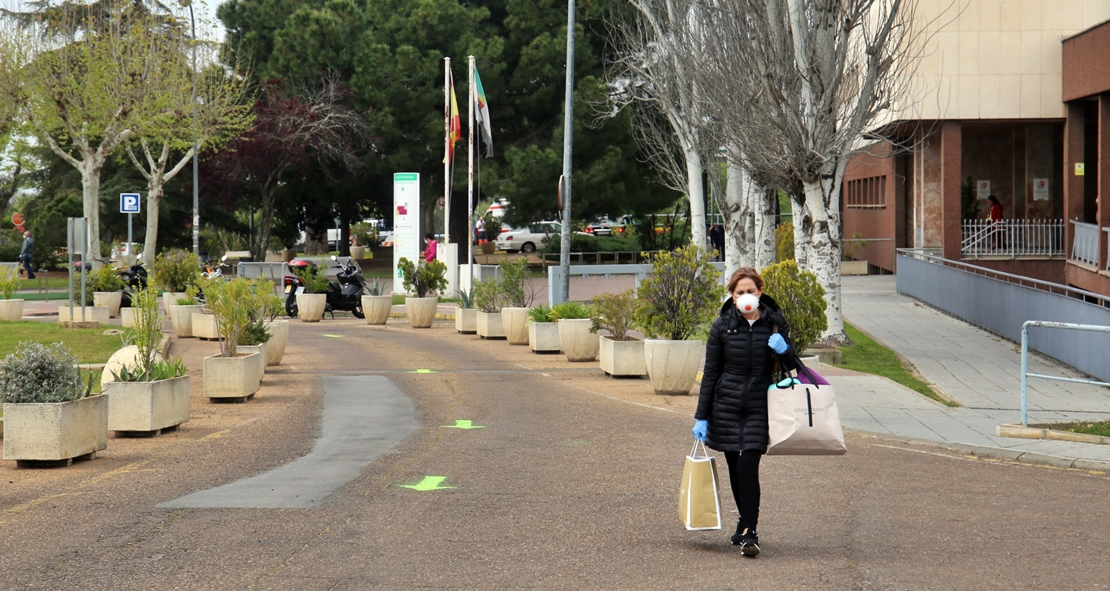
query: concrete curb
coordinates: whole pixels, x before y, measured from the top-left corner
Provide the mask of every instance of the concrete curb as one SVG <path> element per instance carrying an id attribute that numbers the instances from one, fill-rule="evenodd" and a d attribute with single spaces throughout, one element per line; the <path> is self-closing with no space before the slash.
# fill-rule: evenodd
<path id="1" fill-rule="evenodd" d="M 845 431 L 905 444 L 932 447 L 986 459 L 1002 460 L 1037 466 L 1043 466 L 1101 472 L 1110 474 L 1110 462 L 1105 461 L 1063 457 L 1048 454 L 988 446 L 979 446 L 959 443 L 945 442 L 851 429 L 845 429 Z"/>
<path id="2" fill-rule="evenodd" d="M 996 435 L 1000 437 L 1006 437 L 1045 440 L 1055 440 L 1102 445 L 1110 445 L 1110 438 L 1088 434 L 1054 430 L 1049 425 L 1041 425 L 1026 427 L 1015 424 L 1001 424 L 996 427 Z"/>

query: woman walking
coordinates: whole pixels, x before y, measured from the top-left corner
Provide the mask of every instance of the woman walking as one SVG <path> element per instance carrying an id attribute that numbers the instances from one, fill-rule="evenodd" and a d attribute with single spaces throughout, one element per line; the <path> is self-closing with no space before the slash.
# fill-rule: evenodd
<path id="1" fill-rule="evenodd" d="M 740 545 L 743 556 L 754 557 L 759 554 L 757 528 L 760 500 L 759 463 L 769 444 L 767 391 L 771 384 L 776 355 L 784 370 L 796 369 L 796 361 L 786 321 L 776 302 L 769 296 L 762 293 L 763 279 L 754 268 L 740 268 L 731 277 L 727 287 L 731 296 L 722 306 L 719 317 L 714 321 L 707 341 L 704 371 L 693 431 L 694 436 L 712 449 L 724 452 L 735 502 L 740 515 L 735 533 L 731 538 L 732 545 Z"/>

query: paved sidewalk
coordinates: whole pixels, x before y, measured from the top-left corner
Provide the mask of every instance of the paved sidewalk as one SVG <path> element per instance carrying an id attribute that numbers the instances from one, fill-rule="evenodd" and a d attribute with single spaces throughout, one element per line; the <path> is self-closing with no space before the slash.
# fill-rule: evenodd
<path id="1" fill-rule="evenodd" d="M 1092 468 L 1110 468 L 1110 445 L 998 437 L 994 428 L 1001 423 L 1020 423 L 1020 345 L 947 315 L 916 300 L 897 294 L 894 276 L 844 277 L 843 286 L 844 315 L 850 323 L 896 351 L 913 364 L 923 377 L 963 407 L 948 408 L 887 379 L 873 376 L 829 376 L 837 389 L 843 424 L 848 428 L 911 439 L 942 443 L 956 449 L 997 457 L 1025 461 Z M 1110 420 L 1110 390 L 1101 387 L 1037 379 L 1029 380 L 1029 419 L 1030 423 L 1085 420 Z M 1030 356 L 1029 371 L 1047 375 L 1082 377 L 1078 372 L 1042 357 Z M 1109 462 L 1102 467 L 1081 460 Z"/>

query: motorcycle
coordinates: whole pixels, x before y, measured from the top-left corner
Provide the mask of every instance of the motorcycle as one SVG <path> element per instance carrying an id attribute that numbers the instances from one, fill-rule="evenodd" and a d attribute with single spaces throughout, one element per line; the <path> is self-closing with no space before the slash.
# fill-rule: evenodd
<path id="1" fill-rule="evenodd" d="M 120 276 L 124 283 L 122 302 L 121 307 L 131 307 L 132 296 L 139 289 L 146 289 L 148 282 L 148 272 L 141 262 L 142 254 L 137 256 L 135 263 L 126 270 L 120 271 Z"/>
<path id="2" fill-rule="evenodd" d="M 349 311 L 357 318 L 365 318 L 362 303 L 362 295 L 367 293 L 365 279 L 359 266 L 351 258 L 341 263 L 334 254 L 331 259 L 339 263 L 340 269 L 334 281 L 330 281 L 326 294 L 325 313 L 331 312 L 334 319 L 334 311 Z M 294 275 L 283 277 L 284 288 L 287 295 L 285 307 L 288 316 L 295 319 L 299 313 L 295 295 L 304 292 L 305 286 L 304 282 L 296 272 L 318 274 L 317 265 L 309 260 L 297 258 L 290 261 L 289 265 L 295 271 Z"/>

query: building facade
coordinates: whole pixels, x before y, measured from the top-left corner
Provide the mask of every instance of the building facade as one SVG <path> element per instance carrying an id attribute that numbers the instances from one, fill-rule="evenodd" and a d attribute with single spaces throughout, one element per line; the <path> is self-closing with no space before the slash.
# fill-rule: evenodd
<path id="1" fill-rule="evenodd" d="M 846 170 L 842 199 L 845 238 L 868 244 L 865 254 L 874 268 L 894 272 L 894 248 L 937 249 L 947 258 L 1110 295 L 1110 184 L 1110 176 L 1110 134 L 1110 0 L 927 0 L 917 2 L 917 17 L 927 40 L 910 83 L 911 94 L 899 109 L 900 119 L 885 129 L 892 141 L 874 144 L 853 159 Z M 989 219 L 991 195 L 997 199 L 1003 211 L 1001 221 Z"/>

